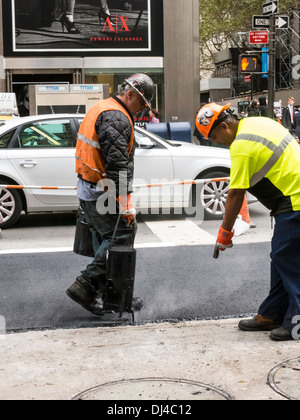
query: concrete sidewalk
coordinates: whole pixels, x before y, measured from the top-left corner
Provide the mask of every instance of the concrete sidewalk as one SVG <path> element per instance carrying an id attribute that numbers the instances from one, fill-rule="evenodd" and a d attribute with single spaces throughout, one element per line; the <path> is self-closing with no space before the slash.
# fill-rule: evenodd
<path id="1" fill-rule="evenodd" d="M 299 381 L 300 377 L 300 341 L 274 342 L 269 339 L 269 333 L 261 332 L 243 332 L 238 329 L 238 319 L 213 321 L 194 321 L 173 324 L 169 323 L 97 328 L 56 330 L 0 335 L 0 400 L 70 400 L 76 397 L 80 399 L 118 400 L 196 400 L 202 399 L 269 400 L 300 399 Z"/>

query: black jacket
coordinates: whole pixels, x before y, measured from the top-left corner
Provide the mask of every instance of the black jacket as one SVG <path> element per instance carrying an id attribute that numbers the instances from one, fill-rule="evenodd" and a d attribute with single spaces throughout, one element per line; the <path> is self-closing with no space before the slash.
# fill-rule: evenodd
<path id="1" fill-rule="evenodd" d="M 289 107 L 287 106 L 288 107 L 284 107 L 282 113 L 282 125 L 290 131 L 294 131 L 293 130 L 295 127 L 296 126 L 292 124 L 290 110 L 289 112 Z M 293 108 L 294 112 L 294 122 L 295 120 L 295 108 Z"/>
<path id="2" fill-rule="evenodd" d="M 260 105 L 259 108 L 259 110 L 260 116 L 264 117 L 268 117 L 268 106 L 264 105 Z"/>
<path id="3" fill-rule="evenodd" d="M 296 133 L 299 139 L 300 139 L 300 111 L 299 111 L 295 113 L 295 117 L 294 121 L 295 123 L 295 127 Z"/>
<path id="4" fill-rule="evenodd" d="M 253 109 L 249 109 L 248 113 L 248 117 L 255 117 L 260 116 L 260 114 L 259 110 L 256 110 L 252 108 Z"/>
<path id="5" fill-rule="evenodd" d="M 120 111 L 107 111 L 100 114 L 95 125 L 95 129 L 97 133 L 102 152 L 106 161 L 105 169 L 109 179 L 110 179 L 115 183 L 116 189 L 116 196 L 123 194 L 132 192 L 132 187 L 134 171 L 134 156 L 135 148 L 134 143 L 130 156 L 128 153 L 128 149 L 132 132 L 130 123 L 127 117 Z M 128 113 L 131 115 L 128 109 L 122 104 Z M 116 97 L 113 98 L 121 103 Z"/>

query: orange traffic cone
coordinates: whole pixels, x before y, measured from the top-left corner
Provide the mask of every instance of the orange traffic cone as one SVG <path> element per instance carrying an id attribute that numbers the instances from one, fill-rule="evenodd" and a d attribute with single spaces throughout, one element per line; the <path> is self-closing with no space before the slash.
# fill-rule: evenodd
<path id="1" fill-rule="evenodd" d="M 244 222 L 245 222 L 250 225 L 250 217 L 249 210 L 246 197 L 246 194 L 245 194 L 243 203 L 240 210 L 239 214 Z"/>
<path id="2" fill-rule="evenodd" d="M 246 193 L 240 211 L 233 228 L 235 233 L 234 234 L 235 236 L 239 236 L 247 232 L 250 228 L 251 223 L 250 218 L 249 210 L 246 197 Z"/>

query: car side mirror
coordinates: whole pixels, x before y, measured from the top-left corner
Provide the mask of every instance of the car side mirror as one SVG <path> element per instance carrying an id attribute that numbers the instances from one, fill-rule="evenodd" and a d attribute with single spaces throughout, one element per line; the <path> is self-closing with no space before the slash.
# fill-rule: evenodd
<path id="1" fill-rule="evenodd" d="M 150 138 L 146 137 L 142 137 L 137 140 L 137 144 L 138 144 L 140 148 L 145 149 L 150 149 L 156 146 L 155 145 L 155 144 Z"/>

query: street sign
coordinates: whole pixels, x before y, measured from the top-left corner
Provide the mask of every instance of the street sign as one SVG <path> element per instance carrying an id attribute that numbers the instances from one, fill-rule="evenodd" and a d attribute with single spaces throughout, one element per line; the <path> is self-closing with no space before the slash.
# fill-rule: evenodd
<path id="1" fill-rule="evenodd" d="M 278 18 L 276 20 L 276 28 L 279 29 L 288 29 L 289 27 L 289 16 L 278 16 Z"/>
<path id="2" fill-rule="evenodd" d="M 265 29 L 270 27 L 270 17 L 266 16 L 260 16 L 254 15 L 252 25 L 254 29 L 264 28 Z M 276 17 L 276 29 L 288 29 L 289 27 L 289 16 L 280 16 Z"/>
<path id="3" fill-rule="evenodd" d="M 263 4 L 263 14 L 265 15 L 269 15 L 278 13 L 278 0 L 274 0 Z"/>
<path id="4" fill-rule="evenodd" d="M 269 40 L 269 32 L 267 31 L 250 31 L 249 34 L 249 43 L 252 44 L 268 44 Z"/>
<path id="5" fill-rule="evenodd" d="M 269 64 L 269 48 L 267 47 L 263 47 L 261 48 L 262 52 L 262 55 L 261 53 L 262 59 L 262 73 L 266 73 L 262 75 L 262 78 L 268 78 Z"/>
<path id="6" fill-rule="evenodd" d="M 253 28 L 268 28 L 270 25 L 270 18 L 265 16 L 260 16 L 254 15 L 253 18 Z"/>

